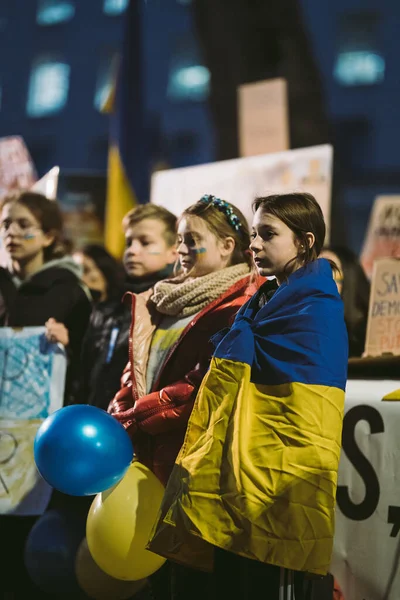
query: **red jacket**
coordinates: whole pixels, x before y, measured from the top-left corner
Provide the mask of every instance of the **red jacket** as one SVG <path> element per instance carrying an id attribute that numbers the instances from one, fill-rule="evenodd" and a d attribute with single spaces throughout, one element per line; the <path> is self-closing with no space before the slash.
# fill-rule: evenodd
<path id="1" fill-rule="evenodd" d="M 145 394 L 146 368 L 152 336 L 160 318 L 159 314 L 149 308 L 148 301 L 151 291 L 138 295 L 132 295 L 132 321 L 130 337 L 130 360 L 122 377 L 122 387 L 110 404 L 108 411 L 124 425 L 132 440 L 137 458 L 152 470 L 164 485 L 166 484 L 184 439 L 186 428 L 200 384 L 208 368 L 213 349 L 209 341 L 212 336 L 223 328 L 230 326 L 238 310 L 256 290 L 255 285 L 250 285 L 250 276 L 246 276 L 198 313 L 186 327 L 175 344 L 171 347 L 158 378 L 149 394 Z"/>

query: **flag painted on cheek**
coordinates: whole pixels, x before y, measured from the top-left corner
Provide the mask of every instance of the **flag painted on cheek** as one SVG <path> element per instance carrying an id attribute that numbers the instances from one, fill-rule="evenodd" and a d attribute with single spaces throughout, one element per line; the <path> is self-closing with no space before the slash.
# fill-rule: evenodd
<path id="1" fill-rule="evenodd" d="M 342 305 L 328 261 L 319 260 L 297 271 L 279 287 L 267 304 L 259 308 L 261 290 L 240 310 L 232 327 L 225 335 L 221 335 L 208 372 L 200 388 L 188 427 L 185 440 L 166 490 L 160 518 L 149 548 L 176 561 L 206 569 L 211 568 L 213 545 L 255 560 L 290 569 L 324 574 L 329 568 L 333 539 L 335 502 L 347 368 L 348 343 Z"/>

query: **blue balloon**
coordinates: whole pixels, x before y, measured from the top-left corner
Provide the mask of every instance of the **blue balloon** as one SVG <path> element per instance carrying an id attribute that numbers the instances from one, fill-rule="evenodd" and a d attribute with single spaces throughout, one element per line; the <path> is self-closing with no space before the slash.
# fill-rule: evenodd
<path id="1" fill-rule="evenodd" d="M 38 519 L 28 535 L 24 551 L 24 562 L 30 577 L 35 584 L 44 591 L 50 594 L 69 594 L 68 597 L 79 598 L 81 593 L 75 572 L 75 561 L 78 548 L 85 535 L 85 520 L 63 511 L 57 510 L 49 510 Z"/>
<path id="2" fill-rule="evenodd" d="M 75 405 L 59 409 L 47 418 L 38 429 L 34 444 L 34 456 L 37 468 L 44 479 L 54 488 L 66 494 L 74 496 L 86 496 L 95 495 L 113 486 L 123 477 L 133 458 L 133 448 L 130 438 L 121 424 L 102 409 L 87 405 Z"/>

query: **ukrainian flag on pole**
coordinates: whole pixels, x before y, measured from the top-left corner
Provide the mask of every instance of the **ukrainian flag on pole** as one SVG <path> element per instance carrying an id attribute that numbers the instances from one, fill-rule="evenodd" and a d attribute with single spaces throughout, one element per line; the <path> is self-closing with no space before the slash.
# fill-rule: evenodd
<path id="1" fill-rule="evenodd" d="M 143 94 L 141 29 L 141 0 L 130 0 L 125 17 L 125 27 L 122 54 L 118 70 L 116 86 L 111 98 L 107 100 L 104 110 L 111 113 L 111 123 L 106 206 L 105 215 L 105 246 L 115 256 L 119 258 L 123 255 L 124 241 L 121 225 L 122 218 L 128 211 L 138 204 L 147 202 L 148 186 L 148 167 L 145 149 Z"/>

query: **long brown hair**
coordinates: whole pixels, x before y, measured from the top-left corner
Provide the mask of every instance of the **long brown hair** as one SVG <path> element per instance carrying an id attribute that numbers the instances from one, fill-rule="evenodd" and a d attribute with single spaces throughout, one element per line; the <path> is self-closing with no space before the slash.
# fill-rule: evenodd
<path id="1" fill-rule="evenodd" d="M 253 211 L 256 212 L 259 208 L 264 213 L 272 215 L 282 221 L 294 234 L 296 239 L 299 243 L 298 255 L 294 258 L 304 265 L 317 259 L 323 247 L 326 233 L 326 228 L 323 214 L 320 206 L 314 197 L 308 193 L 288 193 L 286 194 L 277 194 L 256 198 L 253 202 Z M 313 234 L 315 238 L 314 244 L 310 248 L 307 238 L 309 232 Z"/>
<path id="2" fill-rule="evenodd" d="M 18 203 L 23 205 L 32 213 L 39 223 L 42 230 L 45 234 L 51 234 L 54 238 L 53 242 L 47 247 L 43 249 L 44 262 L 65 256 L 66 250 L 63 240 L 63 220 L 62 213 L 57 201 L 51 200 L 41 194 L 30 191 L 22 191 L 17 193 L 6 196 L 0 203 L 0 212 L 6 204 L 14 203 Z"/>

